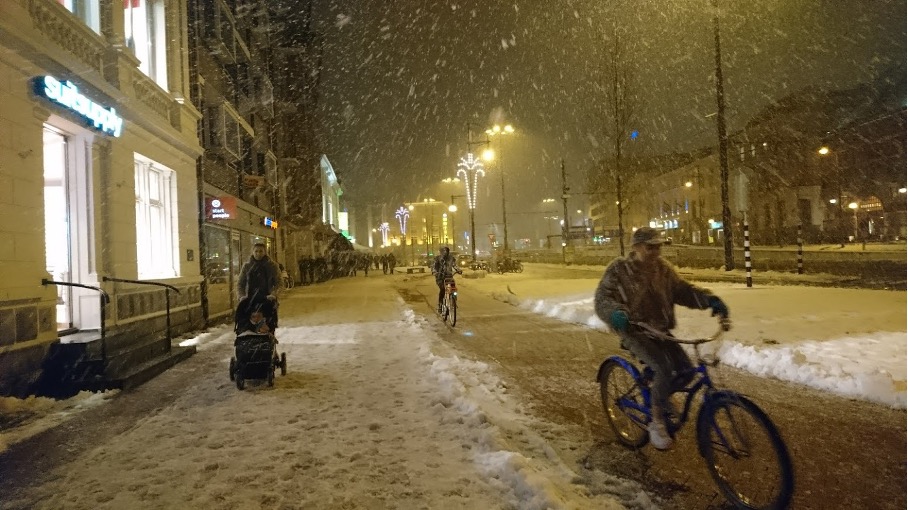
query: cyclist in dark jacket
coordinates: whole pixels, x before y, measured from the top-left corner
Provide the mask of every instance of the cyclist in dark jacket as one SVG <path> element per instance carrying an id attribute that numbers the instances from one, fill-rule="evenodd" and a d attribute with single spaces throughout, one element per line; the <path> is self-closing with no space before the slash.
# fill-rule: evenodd
<path id="1" fill-rule="evenodd" d="M 437 309 L 440 313 L 445 293 L 444 284 L 445 278 L 452 278 L 455 272 L 461 272 L 457 269 L 455 257 L 450 254 L 450 249 L 446 246 L 441 248 L 440 253 L 434 260 L 432 271 L 439 289 Z"/>
<path id="2" fill-rule="evenodd" d="M 649 427 L 651 443 L 658 449 L 668 449 L 672 442 L 665 427 L 664 412 L 671 409 L 668 400 L 674 390 L 674 386 L 683 382 L 674 380 L 680 373 L 692 367 L 691 361 L 678 343 L 650 338 L 632 326 L 629 322 L 644 322 L 668 334 L 675 326 L 674 304 L 696 309 L 712 308 L 713 314 L 728 318 L 728 309 L 724 302 L 709 291 L 695 286 L 681 278 L 672 266 L 661 257 L 661 247 L 664 241 L 657 230 L 646 226 L 635 231 L 632 238 L 632 252 L 626 257 L 615 259 L 607 268 L 597 288 L 594 301 L 596 314 L 621 337 L 622 344 L 654 371 L 655 375 L 650 387 L 653 401 L 652 409 L 653 419 Z"/>

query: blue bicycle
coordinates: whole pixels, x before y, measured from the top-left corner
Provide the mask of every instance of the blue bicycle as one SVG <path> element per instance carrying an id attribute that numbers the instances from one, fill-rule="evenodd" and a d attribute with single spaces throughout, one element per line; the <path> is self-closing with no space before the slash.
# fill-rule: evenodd
<path id="1" fill-rule="evenodd" d="M 728 502 L 740 509 L 783 509 L 790 504 L 794 487 L 794 476 L 790 454 L 776 427 L 762 410 L 748 398 L 735 392 L 714 388 L 707 367 L 715 363 L 704 360 L 699 351 L 699 345 L 717 340 L 730 327 L 724 319 L 718 332 L 708 338 L 689 340 L 676 339 L 644 323 L 630 323 L 632 327 L 650 337 L 693 345 L 698 365 L 677 377 L 678 394 L 685 394 L 683 410 L 679 417 L 672 409 L 666 410 L 665 422 L 667 430 L 673 438 L 686 422 L 690 414 L 695 395 L 702 391 L 702 401 L 696 420 L 696 436 L 700 455 L 705 459 L 712 478 Z M 649 386 L 654 374 L 649 366 L 641 372 L 634 363 L 620 356 L 612 356 L 601 364 L 597 377 L 600 386 L 602 403 L 609 423 L 620 443 L 631 448 L 642 448 L 649 440 L 647 427 L 652 418 Z"/>

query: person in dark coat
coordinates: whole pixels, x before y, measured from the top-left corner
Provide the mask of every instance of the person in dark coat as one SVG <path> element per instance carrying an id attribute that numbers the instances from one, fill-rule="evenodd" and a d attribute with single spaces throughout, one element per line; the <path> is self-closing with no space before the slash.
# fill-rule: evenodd
<path id="1" fill-rule="evenodd" d="M 306 285 L 309 283 L 313 283 L 311 277 L 311 270 L 312 260 L 310 256 L 307 255 L 300 258 L 298 265 L 300 274 L 301 285 Z"/>
<path id="2" fill-rule="evenodd" d="M 394 270 L 396 266 L 396 258 L 393 253 L 389 253 L 387 257 L 387 258 L 389 273 L 393 274 Z"/>
<path id="3" fill-rule="evenodd" d="M 268 257 L 264 243 L 256 243 L 253 247 L 253 252 L 248 262 L 245 263 L 240 273 L 237 286 L 238 301 L 248 298 L 250 303 L 265 300 L 274 302 L 275 308 L 272 318 L 269 322 L 273 331 L 277 326 L 277 297 L 281 284 L 280 273 L 277 265 Z"/>
<path id="4" fill-rule="evenodd" d="M 441 248 L 440 253 L 434 260 L 432 268 L 432 273 L 435 277 L 436 283 L 439 289 L 437 311 L 441 311 L 442 304 L 444 300 L 445 290 L 444 282 L 446 278 L 452 278 L 455 273 L 462 273 L 457 267 L 455 257 L 450 254 L 450 248 L 446 246 Z"/>
<path id="5" fill-rule="evenodd" d="M 691 361 L 678 343 L 647 336 L 630 322 L 643 322 L 668 335 L 675 325 L 674 304 L 696 309 L 712 309 L 714 315 L 727 319 L 729 312 L 724 302 L 708 290 L 697 287 L 681 278 L 673 267 L 661 257 L 661 247 L 664 241 L 659 232 L 653 228 L 643 227 L 635 231 L 632 238 L 632 250 L 627 257 L 617 258 L 609 264 L 595 292 L 594 305 L 596 314 L 620 336 L 622 345 L 653 370 L 655 375 L 650 387 L 652 398 L 652 420 L 649 427 L 650 442 L 658 449 L 670 449 L 672 441 L 665 427 L 664 412 L 671 410 L 669 399 L 675 389 L 676 377 L 692 367 Z"/>

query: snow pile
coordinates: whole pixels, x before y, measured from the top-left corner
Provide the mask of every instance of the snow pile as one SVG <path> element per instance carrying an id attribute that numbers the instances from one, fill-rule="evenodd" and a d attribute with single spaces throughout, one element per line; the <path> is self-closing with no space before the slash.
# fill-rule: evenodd
<path id="1" fill-rule="evenodd" d="M 96 393 L 85 391 L 65 400 L 57 400 L 49 398 L 31 396 L 24 399 L 9 397 L 0 397 L 0 453 L 22 440 L 31 437 L 62 423 L 79 412 L 104 403 L 118 394 L 120 390 L 112 390 L 105 392 Z"/>

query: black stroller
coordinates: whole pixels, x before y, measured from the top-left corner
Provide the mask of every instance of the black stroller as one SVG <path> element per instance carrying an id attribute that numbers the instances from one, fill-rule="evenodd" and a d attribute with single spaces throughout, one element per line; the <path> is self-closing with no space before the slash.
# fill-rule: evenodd
<path id="1" fill-rule="evenodd" d="M 276 327 L 276 305 L 270 300 L 251 300 L 245 298 L 238 304 L 235 316 L 235 356 L 230 359 L 229 371 L 230 379 L 235 382 L 238 389 L 243 390 L 247 379 L 264 379 L 269 386 L 274 386 L 275 370 L 280 367 L 281 375 L 286 375 L 286 353 L 276 354 L 276 340 L 273 332 Z"/>

